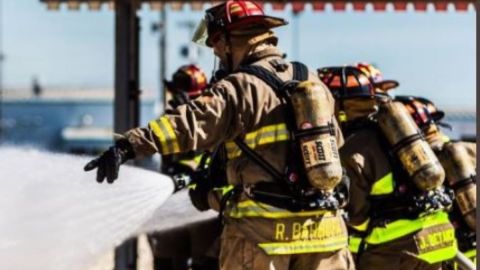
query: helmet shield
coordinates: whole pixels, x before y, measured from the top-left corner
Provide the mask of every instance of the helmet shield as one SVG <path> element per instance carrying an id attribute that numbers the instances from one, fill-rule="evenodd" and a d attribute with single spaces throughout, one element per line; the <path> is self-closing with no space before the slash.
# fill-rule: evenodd
<path id="1" fill-rule="evenodd" d="M 196 28 L 192 38 L 192 42 L 202 46 L 207 46 L 208 32 L 207 22 L 205 18 L 203 18 L 199 23 Z"/>

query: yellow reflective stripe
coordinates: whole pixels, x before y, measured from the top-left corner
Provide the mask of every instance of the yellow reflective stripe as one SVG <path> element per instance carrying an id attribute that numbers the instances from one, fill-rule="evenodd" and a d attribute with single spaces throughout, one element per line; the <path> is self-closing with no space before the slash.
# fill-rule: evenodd
<path id="1" fill-rule="evenodd" d="M 176 135 L 172 126 L 169 121 L 167 117 L 162 117 L 159 119 L 150 121 L 149 124 L 150 129 L 151 129 L 160 142 L 162 147 L 161 152 L 163 154 L 171 154 L 180 152 L 180 150 Z"/>
<path id="2" fill-rule="evenodd" d="M 449 223 L 449 218 L 447 213 L 443 211 L 437 211 L 437 212 L 426 215 L 418 218 L 414 220 L 402 219 L 386 224 L 385 227 L 377 227 L 373 229 L 369 236 L 367 236 L 366 241 L 369 244 L 379 244 L 387 242 L 401 237 L 423 229 L 438 225 L 443 224 Z"/>
<path id="3" fill-rule="evenodd" d="M 179 163 L 186 165 L 192 165 L 192 162 L 194 162 L 196 168 L 198 166 L 203 156 L 203 154 L 200 154 L 190 159 L 185 159 L 179 160 Z M 208 157 L 206 163 L 208 164 L 210 160 L 210 157 Z"/>
<path id="4" fill-rule="evenodd" d="M 464 252 L 464 255 L 470 259 L 474 262 L 476 261 L 476 253 L 477 255 L 476 249 L 471 249 L 473 250 L 470 250 L 466 252 Z"/>
<path id="5" fill-rule="evenodd" d="M 287 140 L 289 135 L 288 131 L 285 124 L 279 124 L 277 125 L 272 125 L 263 127 L 256 131 L 247 134 L 245 138 L 246 142 L 250 144 L 265 144 L 270 143 L 281 140 Z"/>
<path id="6" fill-rule="evenodd" d="M 181 164 L 186 165 L 191 165 L 191 162 L 194 160 L 192 159 L 185 159 L 177 161 Z M 196 165 L 198 164 L 197 162 Z"/>
<path id="7" fill-rule="evenodd" d="M 339 111 L 338 116 L 339 122 L 346 122 L 347 120 L 347 116 L 345 112 L 343 111 Z"/>
<path id="8" fill-rule="evenodd" d="M 332 214 L 332 212 L 327 210 L 315 210 L 311 211 L 291 212 L 287 210 L 269 205 L 261 203 L 256 202 L 251 200 L 248 200 L 237 203 L 229 212 L 229 216 L 233 218 L 259 217 L 274 219 L 279 218 L 302 217 L 318 216 L 323 215 L 328 216 Z"/>
<path id="9" fill-rule="evenodd" d="M 416 256 L 416 257 L 429 263 L 430 264 L 437 263 L 442 261 L 446 261 L 452 259 L 457 253 L 458 252 L 457 247 L 456 240 L 454 244 L 454 245 L 440 249 L 425 253 L 417 255 Z"/>
<path id="10" fill-rule="evenodd" d="M 348 239 L 349 239 L 349 250 L 353 253 L 358 253 L 358 252 L 362 238 L 360 237 L 350 235 Z"/>
<path id="11" fill-rule="evenodd" d="M 173 153 L 177 153 L 180 152 L 180 149 L 175 132 L 172 126 L 167 117 L 161 117 L 160 120 L 162 124 L 163 124 L 167 131 L 169 142 L 171 142 L 171 144 L 173 148 Z"/>
<path id="12" fill-rule="evenodd" d="M 199 164 L 202 159 L 203 155 L 204 154 L 200 154 L 196 156 L 195 156 L 194 160 L 197 165 Z M 206 164 L 209 164 L 210 162 L 210 157 L 208 157 L 206 161 Z"/>
<path id="13" fill-rule="evenodd" d="M 363 232 L 366 231 L 369 223 L 369 219 L 366 220 L 366 221 L 359 225 L 351 225 L 349 226 L 355 229 L 355 230 Z"/>
<path id="14" fill-rule="evenodd" d="M 257 146 L 289 140 L 289 133 L 285 123 L 281 124 L 271 125 L 263 127 L 255 131 L 246 134 L 245 138 L 245 142 L 250 148 L 255 149 Z M 228 141 L 230 142 L 226 142 L 227 156 L 230 160 L 241 155 L 241 151 L 238 147 L 233 141 Z"/>
<path id="15" fill-rule="evenodd" d="M 346 236 L 342 237 L 336 238 L 334 241 L 329 241 L 324 239 L 320 240 L 299 241 L 291 242 L 285 242 L 263 243 L 257 245 L 264 250 L 268 255 L 279 255 L 294 254 L 311 253 L 324 252 L 335 251 L 343 248 L 347 246 L 348 240 Z"/>
<path id="16" fill-rule="evenodd" d="M 228 186 L 219 187 L 212 189 L 217 192 L 220 191 L 221 195 L 223 196 L 234 188 L 234 186 L 232 185 L 226 185 Z"/>
<path id="17" fill-rule="evenodd" d="M 476 261 L 476 256 L 477 254 L 476 249 L 471 249 L 473 250 L 470 250 L 464 253 L 464 255 L 468 258 L 476 265 L 477 259 Z"/>
<path id="18" fill-rule="evenodd" d="M 378 180 L 372 186 L 370 194 L 373 195 L 383 195 L 392 193 L 394 190 L 394 184 L 393 175 L 391 172 L 389 173 Z"/>
<path id="19" fill-rule="evenodd" d="M 157 137 L 161 144 L 162 150 L 169 149 L 167 148 L 166 139 L 164 134 L 162 131 L 158 122 L 158 120 L 153 120 L 149 122 L 149 126 L 150 128 L 153 132 L 156 137 Z"/>

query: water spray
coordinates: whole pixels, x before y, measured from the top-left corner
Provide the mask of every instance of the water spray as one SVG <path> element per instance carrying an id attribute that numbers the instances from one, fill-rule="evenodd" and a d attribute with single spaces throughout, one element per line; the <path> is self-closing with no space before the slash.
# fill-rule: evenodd
<path id="1" fill-rule="evenodd" d="M 14 269 L 18 270 L 37 269 L 61 270 L 66 269 L 83 270 L 88 268 L 102 256 L 129 237 L 143 233 L 163 230 L 207 219 L 215 216 L 215 212 L 199 213 L 191 204 L 186 190 L 178 192 L 172 196 L 175 187 L 171 178 L 163 174 L 125 165 L 121 167 L 118 181 L 111 185 L 95 183 L 95 172 L 85 173 L 82 168 L 90 158 L 63 154 L 55 154 L 26 148 L 0 147 L 0 178 L 2 182 L 0 195 L 0 269 Z"/>

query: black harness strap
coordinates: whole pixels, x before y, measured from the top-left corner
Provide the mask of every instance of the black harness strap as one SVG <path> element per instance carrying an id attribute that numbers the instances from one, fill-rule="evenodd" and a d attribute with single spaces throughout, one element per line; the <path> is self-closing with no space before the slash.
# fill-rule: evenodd
<path id="1" fill-rule="evenodd" d="M 451 185 L 451 188 L 455 190 L 462 188 L 471 184 L 476 184 L 476 175 L 471 175 L 471 176 L 457 181 L 455 184 Z"/>
<path id="2" fill-rule="evenodd" d="M 238 146 L 246 155 L 248 157 L 252 160 L 269 174 L 274 179 L 281 184 L 281 186 L 285 188 L 287 191 L 291 190 L 291 185 L 289 185 L 290 181 L 287 180 L 285 175 L 277 170 L 267 161 L 251 148 L 246 144 L 239 138 L 236 138 L 234 141 Z"/>
<path id="3" fill-rule="evenodd" d="M 288 105 L 289 101 L 288 97 L 289 95 L 285 87 L 285 82 L 273 73 L 265 68 L 257 65 L 249 65 L 247 66 L 243 66 L 238 69 L 238 72 L 242 72 L 250 74 L 260 79 L 272 88 L 277 96 L 284 104 Z M 277 170 L 267 161 L 246 144 L 245 144 L 241 138 L 236 138 L 234 141 L 237 145 L 245 154 L 249 158 L 257 164 L 285 188 L 290 191 L 294 190 L 290 182 L 285 174 Z M 308 78 L 308 70 L 306 66 L 297 62 L 292 62 L 293 74 L 292 81 L 300 81 Z M 292 135 L 295 127 L 295 121 L 287 121 L 287 127 Z M 287 119 L 293 115 L 291 112 L 286 112 Z M 287 106 L 287 111 L 292 109 Z"/>
<path id="4" fill-rule="evenodd" d="M 335 136 L 335 126 L 330 122 L 325 126 L 323 126 L 311 128 L 306 130 L 302 130 L 295 133 L 295 138 L 298 139 L 304 137 L 306 137 L 321 134 L 328 134 L 332 136 Z"/>
<path id="5" fill-rule="evenodd" d="M 423 139 L 423 137 L 420 133 L 416 133 L 416 134 L 404 138 L 392 146 L 392 150 L 395 154 L 396 153 L 402 148 L 416 140 L 421 139 Z"/>
<path id="6" fill-rule="evenodd" d="M 265 68 L 257 65 L 249 65 L 240 67 L 237 71 L 240 72 L 244 72 L 254 76 L 262 80 L 273 89 L 279 98 L 284 102 L 287 94 L 284 88 L 285 82 L 273 73 Z M 308 79 L 308 68 L 304 64 L 297 62 L 292 62 L 293 76 L 292 81 L 303 81 Z"/>
<path id="7" fill-rule="evenodd" d="M 247 73 L 256 77 L 262 80 L 263 81 L 273 89 L 279 98 L 283 100 L 284 98 L 284 94 L 279 92 L 281 89 L 284 83 L 281 79 L 268 70 L 260 66 L 256 65 L 249 65 L 247 66 L 243 66 L 238 69 L 238 72 L 242 72 Z"/>

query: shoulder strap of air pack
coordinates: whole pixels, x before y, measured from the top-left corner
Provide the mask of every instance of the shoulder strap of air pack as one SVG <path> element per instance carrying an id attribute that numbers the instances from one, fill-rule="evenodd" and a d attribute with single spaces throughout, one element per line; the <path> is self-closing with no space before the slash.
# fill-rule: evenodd
<path id="1" fill-rule="evenodd" d="M 241 72 L 247 73 L 254 76 L 258 78 L 264 82 L 272 88 L 278 97 L 282 100 L 285 98 L 284 93 L 281 93 L 280 91 L 284 83 L 280 78 L 273 73 L 266 69 L 260 66 L 256 65 L 247 65 L 249 66 L 244 66 L 239 68 L 238 71 Z"/>
<path id="2" fill-rule="evenodd" d="M 247 66 L 243 66 L 238 69 L 237 72 L 244 72 L 254 76 L 262 80 L 274 90 L 276 94 L 281 100 L 285 101 L 288 95 L 286 92 L 287 89 L 284 86 L 290 81 L 284 81 L 280 79 L 277 75 L 263 67 L 256 65 L 249 65 Z M 297 62 L 291 62 L 293 71 L 293 76 L 291 81 L 303 81 L 308 79 L 308 68 L 304 64 Z"/>

